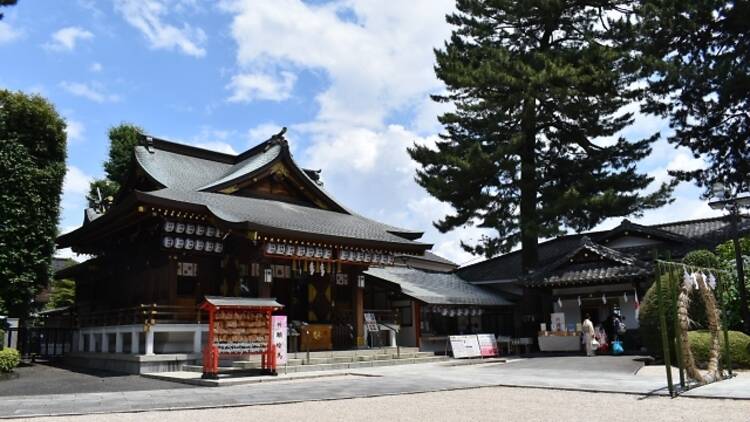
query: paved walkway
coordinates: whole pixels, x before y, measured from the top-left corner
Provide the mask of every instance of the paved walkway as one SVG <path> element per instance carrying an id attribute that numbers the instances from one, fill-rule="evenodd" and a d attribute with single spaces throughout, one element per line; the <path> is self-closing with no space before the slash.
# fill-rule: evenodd
<path id="1" fill-rule="evenodd" d="M 424 364 L 374 368 L 359 371 L 355 374 L 316 379 L 267 383 L 237 386 L 78 394 L 4 397 L 0 402 L 0 417 L 121 412 L 188 408 L 225 407 L 379 396 L 412 393 L 441 391 L 493 386 L 516 386 L 648 395 L 666 395 L 664 375 L 654 370 L 639 376 L 633 373 L 637 368 L 630 357 L 602 357 L 591 358 L 577 357 L 555 358 L 542 358 L 487 364 L 451 366 L 447 363 Z M 750 373 L 743 373 L 736 379 L 692 390 L 688 395 L 716 397 L 745 398 L 750 390 Z"/>

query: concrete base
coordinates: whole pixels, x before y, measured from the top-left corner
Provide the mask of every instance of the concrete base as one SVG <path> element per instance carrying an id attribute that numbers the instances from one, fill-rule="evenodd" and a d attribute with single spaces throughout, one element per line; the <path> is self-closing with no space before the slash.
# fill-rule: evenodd
<path id="1" fill-rule="evenodd" d="M 75 352 L 64 355 L 63 362 L 68 365 L 76 367 L 103 370 L 122 373 L 137 374 L 178 371 L 185 365 L 201 364 L 201 354 L 172 354 L 138 355 L 107 353 L 97 353 Z"/>

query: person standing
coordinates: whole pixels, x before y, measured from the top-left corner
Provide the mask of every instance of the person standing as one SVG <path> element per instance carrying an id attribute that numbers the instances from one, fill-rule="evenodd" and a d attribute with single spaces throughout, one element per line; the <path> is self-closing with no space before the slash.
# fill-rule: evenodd
<path id="1" fill-rule="evenodd" d="M 590 314 L 587 313 L 584 320 L 582 325 L 583 337 L 587 357 L 593 356 L 594 354 L 592 342 L 593 342 L 595 333 L 594 326 L 590 318 Z"/>

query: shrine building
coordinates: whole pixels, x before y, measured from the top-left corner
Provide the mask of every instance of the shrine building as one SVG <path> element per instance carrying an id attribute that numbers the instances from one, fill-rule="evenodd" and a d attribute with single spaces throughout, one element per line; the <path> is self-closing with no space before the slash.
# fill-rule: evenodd
<path id="1" fill-rule="evenodd" d="M 435 289 L 433 281 L 400 279 L 386 272 L 416 266 L 432 271 L 450 271 L 457 266 L 428 252 L 432 245 L 418 241 L 423 232 L 396 227 L 369 219 L 344 206 L 323 189 L 319 171 L 304 169 L 296 164 L 282 133 L 236 156 L 215 152 L 147 136 L 135 147 L 133 164 L 127 181 L 107 209 L 87 209 L 82 227 L 58 237 L 57 245 L 94 258 L 58 272 L 55 277 L 76 280 L 75 335 L 70 358 L 88 366 L 136 372 L 170 370 L 200 358 L 208 327 L 199 306 L 206 296 L 272 298 L 284 307 L 276 312 L 287 316 L 291 332 L 300 338 L 290 338 L 291 349 L 342 350 L 366 347 L 371 338 L 366 331 L 365 314 L 374 315 L 385 332 L 379 342 L 419 347 L 422 306 L 443 306 L 452 309 L 451 316 L 464 316 L 464 325 L 477 325 L 481 314 L 511 304 L 500 296 L 472 285 L 451 274 Z M 128 355 L 126 364 L 118 363 L 119 355 Z M 379 270 L 365 276 L 367 269 Z"/>

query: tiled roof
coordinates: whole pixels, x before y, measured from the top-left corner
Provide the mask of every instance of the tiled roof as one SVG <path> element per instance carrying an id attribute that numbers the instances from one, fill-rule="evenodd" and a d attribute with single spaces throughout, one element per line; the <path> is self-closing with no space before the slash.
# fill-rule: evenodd
<path id="1" fill-rule="evenodd" d="M 719 217 L 715 218 L 676 222 L 656 225 L 654 227 L 692 239 L 713 243 L 727 240 L 731 235 L 731 223 L 729 217 Z M 738 228 L 741 233 L 750 233 L 750 216 L 742 216 L 739 223 Z"/>
<path id="2" fill-rule="evenodd" d="M 127 213 L 126 209 L 140 203 L 198 210 L 210 213 L 224 222 L 279 236 L 300 237 L 304 239 L 334 242 L 363 247 L 384 248 L 411 253 L 421 253 L 431 245 L 413 241 L 422 236 L 422 232 L 395 227 L 366 218 L 342 206 L 293 161 L 286 141 L 277 134 L 270 139 L 239 155 L 219 153 L 150 137 L 145 137 L 146 143 L 135 147 L 136 164 L 160 188 L 148 191 L 128 190 L 107 213 L 95 220 L 87 218 L 83 227 L 57 238 L 58 245 L 79 246 L 85 244 L 88 230 L 116 225 L 118 217 Z M 317 207 L 301 205 L 281 199 L 268 199 L 211 192 L 229 185 L 253 181 L 255 176 L 273 168 L 278 164 L 284 173 L 298 181 L 300 188 L 314 197 Z"/>
<path id="3" fill-rule="evenodd" d="M 579 245 L 563 255 L 556 261 L 540 270 L 531 274 L 525 278 L 530 286 L 538 286 L 586 284 L 616 282 L 636 277 L 642 277 L 651 273 L 647 265 L 634 257 L 593 242 L 587 237 L 583 237 L 580 241 Z M 580 254 L 584 254 L 584 262 L 576 261 Z"/>
<path id="4" fill-rule="evenodd" d="M 512 303 L 497 293 L 471 284 L 451 273 L 435 273 L 400 267 L 390 267 L 386 268 L 371 268 L 363 274 L 399 285 L 403 293 L 428 304 L 494 306 L 512 305 Z"/>
<path id="5" fill-rule="evenodd" d="M 650 269 L 634 265 L 622 265 L 603 263 L 588 263 L 576 266 L 577 265 L 568 266 L 558 271 L 554 271 L 548 274 L 540 280 L 532 281 L 530 284 L 534 286 L 568 286 L 582 284 L 592 284 L 613 283 L 621 281 L 627 281 L 635 279 L 641 279 L 652 274 Z"/>
<path id="6" fill-rule="evenodd" d="M 163 189 L 152 192 L 142 192 L 137 196 L 147 202 L 157 202 L 163 200 L 186 204 L 203 206 L 219 219 L 229 223 L 247 223 L 249 228 L 257 230 L 277 230 L 321 236 L 335 237 L 355 242 L 359 240 L 379 243 L 383 246 L 403 247 L 408 246 L 426 249 L 429 245 L 408 240 L 396 234 L 400 229 L 367 218 L 356 214 L 347 214 L 283 202 L 257 198 L 232 196 L 218 193 L 200 192 L 189 192 L 173 189 Z"/>
<path id="7" fill-rule="evenodd" d="M 689 251 L 698 248 L 711 248 L 721 242 L 729 240 L 731 236 L 729 216 L 696 220 L 682 221 L 653 225 L 640 225 L 624 220 L 621 225 L 611 230 L 592 232 L 562 236 L 539 244 L 539 259 L 537 270 L 545 268 L 579 246 L 582 238 L 588 235 L 594 242 L 608 237 L 612 232 L 625 228 L 636 232 L 641 231 L 665 239 L 668 243 L 663 244 L 670 249 L 674 257 L 682 256 Z M 506 279 L 521 279 L 523 275 L 521 265 L 521 251 L 518 250 L 458 269 L 457 273 L 461 278 L 471 281 L 484 281 Z M 643 247 L 618 248 L 618 252 L 643 260 L 650 259 L 651 250 Z M 746 235 L 750 233 L 750 216 L 742 216 L 739 227 L 740 233 Z"/>

